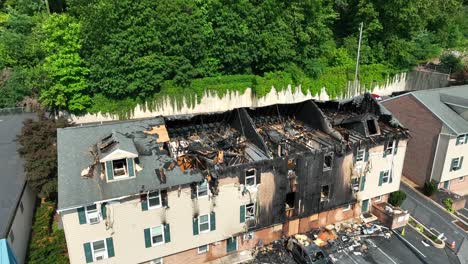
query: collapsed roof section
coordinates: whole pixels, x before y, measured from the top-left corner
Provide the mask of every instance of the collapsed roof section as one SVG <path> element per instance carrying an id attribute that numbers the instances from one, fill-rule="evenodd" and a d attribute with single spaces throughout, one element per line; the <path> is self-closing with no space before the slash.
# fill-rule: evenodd
<path id="1" fill-rule="evenodd" d="M 324 115 L 327 121 L 330 123 L 334 130 L 338 132 L 346 143 L 357 144 L 364 142 L 380 142 L 388 137 L 397 138 L 408 136 L 408 131 L 394 118 L 390 112 L 381 105 L 369 94 L 365 94 L 349 100 L 338 101 L 316 102 L 316 104 Z"/>

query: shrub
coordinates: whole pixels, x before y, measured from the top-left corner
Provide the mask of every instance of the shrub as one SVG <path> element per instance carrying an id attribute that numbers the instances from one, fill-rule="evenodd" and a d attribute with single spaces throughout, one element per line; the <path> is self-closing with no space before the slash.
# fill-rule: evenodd
<path id="1" fill-rule="evenodd" d="M 400 190 L 398 191 L 396 191 L 390 194 L 389 201 L 389 202 L 391 205 L 399 207 L 403 203 L 406 198 L 406 193 Z"/>
<path id="2" fill-rule="evenodd" d="M 437 184 L 433 181 L 429 182 L 428 180 L 427 182 L 425 182 L 423 189 L 423 193 L 427 196 L 432 196 L 437 190 Z"/>
<path id="3" fill-rule="evenodd" d="M 453 213 L 454 213 L 453 204 L 453 199 L 449 198 L 447 198 L 442 201 L 442 202 L 447 210 L 448 212 Z"/>

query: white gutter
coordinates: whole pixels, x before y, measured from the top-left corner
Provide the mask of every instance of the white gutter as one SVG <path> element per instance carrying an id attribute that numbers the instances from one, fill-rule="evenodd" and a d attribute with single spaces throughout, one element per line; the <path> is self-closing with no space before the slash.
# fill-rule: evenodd
<path id="1" fill-rule="evenodd" d="M 79 208 L 90 205 L 95 204 L 101 204 L 105 202 L 107 202 L 124 199 L 129 197 L 138 195 L 140 194 L 136 194 L 132 195 L 128 195 L 115 198 L 104 200 L 96 201 L 89 204 L 88 204 L 77 206 L 70 207 L 62 209 L 58 209 L 56 210 L 59 215 L 62 212 L 71 210 Z"/>

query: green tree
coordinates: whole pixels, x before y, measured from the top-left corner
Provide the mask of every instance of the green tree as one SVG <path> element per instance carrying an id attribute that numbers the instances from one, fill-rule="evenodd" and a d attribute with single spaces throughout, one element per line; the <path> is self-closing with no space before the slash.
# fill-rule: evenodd
<path id="1" fill-rule="evenodd" d="M 43 65 L 44 71 L 48 74 L 50 81 L 50 85 L 41 91 L 40 99 L 43 105 L 52 110 L 69 110 L 72 112 L 79 112 L 85 110 L 90 103 L 90 98 L 87 94 L 87 87 L 86 77 L 89 73 L 89 69 L 84 66 L 84 62 L 79 53 L 81 46 L 81 26 L 76 20 L 69 16 L 64 14 L 53 14 L 45 22 L 42 29 L 44 37 L 43 47 L 47 55 Z"/>
<path id="2" fill-rule="evenodd" d="M 389 203 L 394 206 L 398 207 L 402 205 L 402 204 L 406 198 L 406 193 L 400 190 L 391 193 L 389 199 Z"/>

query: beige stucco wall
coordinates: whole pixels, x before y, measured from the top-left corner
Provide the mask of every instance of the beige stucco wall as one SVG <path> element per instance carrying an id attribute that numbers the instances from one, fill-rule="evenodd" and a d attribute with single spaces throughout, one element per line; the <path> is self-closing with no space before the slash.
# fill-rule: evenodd
<path id="1" fill-rule="evenodd" d="M 29 241 L 33 215 L 34 211 L 36 197 L 32 190 L 27 185 L 26 187 L 20 201 L 22 202 L 24 210 L 21 212 L 19 204 L 15 216 L 10 229 L 10 233 L 13 230 L 14 240 L 13 242 L 9 237 L 8 241 L 19 263 L 25 263 L 25 259 L 28 247 L 28 243 Z"/>
<path id="2" fill-rule="evenodd" d="M 464 176 L 468 176 L 468 144 L 456 145 L 456 136 L 452 135 L 453 136 L 446 135 L 445 137 L 447 142 L 445 145 L 439 142 L 439 146 L 437 151 L 439 152 L 439 147 L 442 154 L 445 149 L 445 154 L 443 159 L 439 159 L 439 163 L 442 167 L 439 174 L 433 173 L 433 179 L 439 182 L 443 182 L 448 180 L 452 180 Z M 462 157 L 463 155 L 464 159 L 461 170 L 450 171 L 451 163 L 453 158 L 461 157 Z"/>
<path id="3" fill-rule="evenodd" d="M 139 263 L 193 248 L 225 239 L 236 233 L 244 231 L 244 224 L 240 223 L 239 209 L 241 205 L 249 203 L 249 195 L 242 196 L 238 183 L 237 179 L 227 179 L 227 183 L 220 182 L 219 193 L 215 200 L 216 205 L 206 197 L 198 199 L 198 206 L 195 206 L 190 197 L 190 188 L 182 189 L 179 197 L 178 191 L 168 192 L 168 209 L 161 208 L 142 211 L 139 197 L 128 199 L 119 204 L 108 205 L 111 217 L 114 221 L 112 229 L 107 230 L 103 221 L 93 225 L 85 224 L 80 226 L 77 211 L 73 210 L 61 214 L 71 263 L 85 263 L 83 244 L 92 241 L 104 239 L 112 236 L 114 241 L 115 257 L 104 260 L 98 263 Z M 165 216 L 170 227 L 171 242 L 150 248 L 145 248 L 144 229 L 160 225 Z M 209 214 L 212 208 L 216 214 L 216 230 L 194 236 L 192 228 L 193 209 L 197 207 L 200 215 Z M 261 179 L 272 174 L 263 173 Z M 254 200 L 256 195 L 252 195 Z"/>
<path id="4" fill-rule="evenodd" d="M 369 172 L 366 176 L 366 182 L 364 188 L 364 190 L 357 193 L 358 201 L 361 201 L 390 193 L 399 190 L 402 172 L 406 149 L 407 140 L 399 140 L 397 154 L 395 155 L 387 155 L 384 159 L 383 155 L 384 147 L 383 145 L 375 146 L 369 150 L 369 161 L 371 168 Z M 382 186 L 378 186 L 380 174 L 380 172 L 387 169 L 392 169 L 393 172 L 392 177 L 392 183 L 383 183 Z"/>

